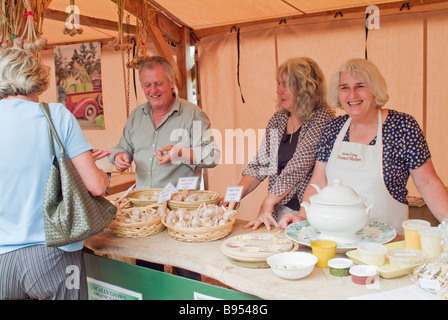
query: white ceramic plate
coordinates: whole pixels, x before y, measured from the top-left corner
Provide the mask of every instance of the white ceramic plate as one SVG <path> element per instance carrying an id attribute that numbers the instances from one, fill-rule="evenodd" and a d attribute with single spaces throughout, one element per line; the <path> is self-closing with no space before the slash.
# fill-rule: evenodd
<path id="1" fill-rule="evenodd" d="M 358 240 L 352 243 L 343 243 L 345 244 L 338 243 L 336 248 L 337 252 L 344 252 L 348 250 L 356 249 L 359 243 L 364 242 L 376 242 L 382 244 L 389 242 L 395 238 L 397 234 L 396 230 L 394 228 L 379 221 L 369 220 L 365 227 L 357 232 Z M 287 238 L 304 245 L 309 246 L 312 241 L 319 239 L 320 233 L 314 226 L 310 225 L 309 220 L 305 220 L 289 225 L 285 230 L 285 234 Z"/>
<path id="2" fill-rule="evenodd" d="M 224 241 L 221 247 L 221 251 L 226 255 L 232 258 L 244 261 L 264 261 L 273 254 L 283 252 L 290 251 L 294 245 L 292 241 L 281 234 L 275 237 L 275 242 L 273 239 L 273 234 L 265 233 L 257 233 L 252 233 L 244 234 L 232 237 Z"/>

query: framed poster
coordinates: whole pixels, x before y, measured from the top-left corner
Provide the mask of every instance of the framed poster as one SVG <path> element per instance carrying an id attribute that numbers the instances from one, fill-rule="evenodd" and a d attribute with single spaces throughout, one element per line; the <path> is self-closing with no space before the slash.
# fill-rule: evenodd
<path id="1" fill-rule="evenodd" d="M 57 89 L 57 96 L 58 102 L 64 104 L 67 108 L 77 119 L 82 129 L 105 129 L 102 93 L 101 64 L 101 42 L 92 43 L 77 44 L 62 46 L 55 46 L 54 51 L 55 73 Z"/>

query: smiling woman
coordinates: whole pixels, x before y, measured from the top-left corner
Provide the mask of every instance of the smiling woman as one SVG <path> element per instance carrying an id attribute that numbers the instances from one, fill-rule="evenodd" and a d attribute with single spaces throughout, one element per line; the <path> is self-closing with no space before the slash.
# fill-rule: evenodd
<path id="1" fill-rule="evenodd" d="M 407 184 L 410 175 L 432 213 L 441 221 L 448 216 L 448 194 L 442 182 L 435 172 L 427 143 L 422 131 L 414 118 L 407 114 L 382 108 L 388 99 L 386 83 L 377 67 L 368 60 L 360 59 L 351 59 L 345 63 L 332 78 L 329 89 L 329 101 L 348 113 L 330 121 L 326 127 L 319 142 L 316 165 L 312 176 L 303 196 L 303 201 L 307 201 L 315 192 L 311 184 L 324 188 L 330 180 L 341 179 L 345 185 L 349 186 L 366 199 L 366 206 L 374 205 L 370 212 L 370 218 L 387 224 L 395 228 L 399 234 L 403 234 L 402 222 L 408 219 Z M 297 220 L 294 215 L 287 215 L 280 223 L 281 228 Z M 302 218 L 306 216 L 303 207 L 299 214 Z"/>
<path id="2" fill-rule="evenodd" d="M 350 141 L 367 144 L 376 136 L 378 126 L 375 120 L 377 116 L 378 107 L 376 103 L 375 98 L 367 83 L 361 81 L 357 75 L 353 76 L 348 72 L 341 72 L 339 76 L 338 99 L 342 107 L 351 118 L 356 120 L 351 124 L 350 133 Z M 382 117 L 380 121 L 384 121 Z"/>
<path id="3" fill-rule="evenodd" d="M 367 86 L 375 99 L 375 103 L 377 107 L 382 107 L 388 102 L 389 98 L 387 91 L 387 85 L 385 80 L 378 69 L 375 64 L 366 64 L 364 59 L 351 59 L 338 70 L 330 79 L 327 97 L 328 103 L 332 106 L 342 108 L 342 103 L 339 99 L 339 91 L 342 89 L 347 89 L 348 84 L 340 78 L 343 73 L 348 74 L 357 79 L 360 85 L 365 88 Z"/>

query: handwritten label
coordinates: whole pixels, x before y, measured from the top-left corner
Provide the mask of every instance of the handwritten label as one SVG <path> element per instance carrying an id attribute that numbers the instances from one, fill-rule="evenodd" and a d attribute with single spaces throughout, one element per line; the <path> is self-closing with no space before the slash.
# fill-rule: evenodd
<path id="1" fill-rule="evenodd" d="M 224 202 L 240 202 L 243 189 L 243 186 L 232 186 L 234 187 L 229 187 L 226 189 L 226 193 L 225 197 Z"/>
<path id="2" fill-rule="evenodd" d="M 177 188 L 179 190 L 196 190 L 199 177 L 197 176 L 193 177 L 182 177 L 178 179 Z"/>
<path id="3" fill-rule="evenodd" d="M 172 183 L 168 183 L 166 187 L 160 191 L 158 201 L 158 203 L 162 203 L 171 200 L 172 194 L 176 192 L 178 192 L 178 190 Z"/>

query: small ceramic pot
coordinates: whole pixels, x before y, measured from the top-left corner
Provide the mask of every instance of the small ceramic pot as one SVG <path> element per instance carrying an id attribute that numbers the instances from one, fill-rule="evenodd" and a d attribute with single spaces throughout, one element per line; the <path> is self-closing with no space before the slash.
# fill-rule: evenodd
<path id="1" fill-rule="evenodd" d="M 342 258 L 335 258 L 329 260 L 328 263 L 330 274 L 336 277 L 342 277 L 349 276 L 350 274 L 349 270 L 353 263 L 350 259 Z"/>
<path id="2" fill-rule="evenodd" d="M 363 285 L 369 285 L 374 283 L 376 278 L 377 278 L 377 270 L 376 268 L 372 266 L 362 265 L 355 265 L 350 268 L 349 273 L 350 271 L 352 281 L 356 284 Z"/>

